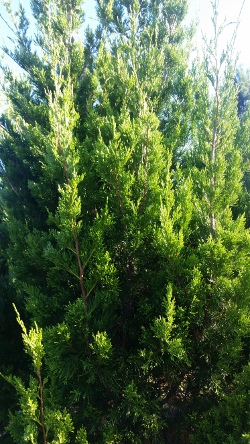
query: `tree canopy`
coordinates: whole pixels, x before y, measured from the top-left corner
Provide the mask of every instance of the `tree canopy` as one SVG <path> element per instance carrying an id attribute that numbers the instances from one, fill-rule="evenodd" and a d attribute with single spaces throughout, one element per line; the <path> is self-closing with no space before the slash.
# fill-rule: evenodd
<path id="1" fill-rule="evenodd" d="M 0 227 L 1 307 L 0 342 L 3 346 L 0 364 L 2 395 L 0 422 L 7 443 L 56 444 L 168 443 L 192 444 L 247 443 L 250 438 L 249 393 L 250 388 L 249 351 L 250 242 L 249 223 L 249 189 L 246 177 L 249 164 L 249 111 L 239 112 L 239 95 L 230 46 L 219 54 L 219 40 L 222 32 L 217 11 L 217 0 L 212 1 L 214 38 L 208 45 L 203 58 L 192 60 L 192 29 L 183 25 L 188 9 L 188 0 L 96 0 L 98 24 L 95 30 L 87 28 L 81 41 L 84 6 L 81 0 L 30 0 L 37 32 L 31 38 L 25 10 L 22 4 L 14 14 L 8 2 L 4 2 L 14 22 L 13 49 L 3 49 L 22 69 L 22 75 L 15 75 L 8 66 L 2 67 L 4 78 L 2 86 L 6 104 L 0 118 L 1 223 Z"/>

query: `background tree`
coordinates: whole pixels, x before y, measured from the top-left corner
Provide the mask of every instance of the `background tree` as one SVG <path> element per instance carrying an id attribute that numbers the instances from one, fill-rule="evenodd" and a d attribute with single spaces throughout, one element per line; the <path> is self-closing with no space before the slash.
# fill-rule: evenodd
<path id="1" fill-rule="evenodd" d="M 244 70 L 243 66 L 240 66 L 236 69 L 235 82 L 238 88 L 238 116 L 241 118 L 246 111 L 247 111 L 249 99 L 250 99 L 250 83 L 249 70 Z"/>
<path id="2" fill-rule="evenodd" d="M 238 146 L 240 150 L 242 155 L 243 169 L 243 180 L 242 178 L 243 190 L 242 195 L 240 196 L 238 204 L 234 211 L 235 214 L 244 213 L 246 218 L 246 224 L 249 228 L 250 220 L 250 203 L 249 196 L 250 188 L 249 165 L 250 158 L 249 151 L 249 105 L 250 89 L 249 74 L 248 70 L 244 71 L 243 67 L 239 67 L 236 71 L 236 82 L 238 90 L 238 115 L 240 119 L 240 127 L 238 131 L 237 136 Z"/>

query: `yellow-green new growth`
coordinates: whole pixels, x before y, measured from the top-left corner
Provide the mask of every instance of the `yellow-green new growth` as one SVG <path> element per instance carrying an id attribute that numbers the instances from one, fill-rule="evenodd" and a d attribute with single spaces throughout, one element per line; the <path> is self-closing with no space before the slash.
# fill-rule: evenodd
<path id="1" fill-rule="evenodd" d="M 17 316 L 17 321 L 20 326 L 22 330 L 22 336 L 25 349 L 26 353 L 28 353 L 32 360 L 35 370 L 36 371 L 41 368 L 42 364 L 42 359 L 44 355 L 44 348 L 42 342 L 42 329 L 38 327 L 37 322 L 34 322 L 34 328 L 31 328 L 28 333 L 23 321 L 21 320 L 20 315 L 14 303 L 13 305 Z"/>

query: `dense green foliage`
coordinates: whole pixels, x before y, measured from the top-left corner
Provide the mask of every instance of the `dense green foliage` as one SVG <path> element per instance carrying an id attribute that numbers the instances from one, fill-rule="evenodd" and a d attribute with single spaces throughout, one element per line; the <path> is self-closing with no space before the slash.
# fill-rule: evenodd
<path id="1" fill-rule="evenodd" d="M 249 221 L 244 214 L 249 205 L 249 191 L 243 180 L 249 160 L 249 111 L 239 120 L 234 66 L 229 57 L 231 48 L 219 55 L 219 40 L 222 29 L 217 22 L 217 1 L 214 2 L 214 38 L 201 61 L 190 62 L 192 30 L 182 26 L 188 7 L 188 0 L 97 0 L 98 26 L 96 30 L 86 29 L 84 43 L 77 38 L 83 19 L 82 0 L 31 0 L 31 8 L 38 30 L 33 40 L 29 36 L 29 25 L 22 5 L 13 17 L 15 49 L 4 49 L 24 71 L 16 77 L 8 67 L 3 68 L 6 109 L 1 116 L 0 158 L 1 162 L 1 289 L 2 323 L 0 341 L 4 345 L 0 365 L 4 397 L 9 401 L 1 405 L 0 424 L 7 429 L 9 442 L 38 444 L 189 443 L 237 444 L 249 442 L 250 426 L 249 401 L 249 338 L 250 244 Z"/>

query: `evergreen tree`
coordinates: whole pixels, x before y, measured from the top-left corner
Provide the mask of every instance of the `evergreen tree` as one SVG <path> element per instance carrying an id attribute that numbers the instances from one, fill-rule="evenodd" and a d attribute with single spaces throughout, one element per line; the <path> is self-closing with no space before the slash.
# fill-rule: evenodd
<path id="1" fill-rule="evenodd" d="M 198 286 L 195 290 L 196 308 L 203 298 L 202 312 L 198 309 L 201 323 L 199 329 L 197 348 L 198 355 L 195 359 L 199 366 L 196 380 L 200 387 L 198 398 L 192 415 L 196 422 L 190 441 L 197 444 L 205 440 L 211 443 L 232 443 L 245 442 L 249 429 L 249 414 L 247 410 L 249 385 L 245 382 L 249 364 L 249 340 L 248 283 L 249 277 L 248 264 L 249 236 L 244 215 L 240 211 L 242 195 L 242 156 L 245 148 L 243 142 L 245 130 L 243 122 L 239 123 L 237 112 L 237 90 L 234 83 L 234 67 L 230 58 L 232 47 L 230 46 L 220 54 L 218 49 L 220 36 L 224 28 L 219 26 L 217 10 L 218 2 L 213 2 L 214 14 L 213 18 L 214 34 L 213 46 L 208 46 L 199 78 L 197 80 L 196 122 L 193 140 L 193 147 L 188 154 L 193 176 L 195 208 L 192 232 L 192 237 L 197 233 L 198 247 L 192 259 L 195 265 L 195 273 Z"/>
<path id="2" fill-rule="evenodd" d="M 248 71 L 244 72 L 243 68 L 239 67 L 236 71 L 236 81 L 238 89 L 238 113 L 240 120 L 240 127 L 237 133 L 237 144 L 242 156 L 242 160 L 243 164 L 242 168 L 243 170 L 243 192 L 239 199 L 239 203 L 234 210 L 234 214 L 245 213 L 246 223 L 249 228 L 250 224 L 250 201 L 249 197 L 250 187 L 250 162 L 249 139 L 249 127 L 250 123 L 249 116 L 250 116 L 249 111 L 250 84 L 249 75 Z"/>
<path id="3" fill-rule="evenodd" d="M 87 30 L 84 46 L 77 38 L 83 15 L 80 0 L 31 0 L 31 7 L 38 30 L 34 41 L 29 37 L 27 20 L 22 5 L 15 17 L 15 49 L 6 51 L 25 72 L 18 79 L 5 67 L 5 91 L 8 109 L 1 117 L 2 130 L 0 149 L 2 168 L 1 203 L 7 242 L 4 270 L 12 290 L 7 297 L 8 304 L 15 299 L 25 349 L 31 360 L 30 377 L 14 374 L 4 376 L 17 390 L 20 406 L 16 412 L 13 406 L 8 429 L 15 443 L 186 443 L 204 441 L 208 435 L 211 442 L 226 442 L 227 433 L 223 427 L 223 406 L 230 412 L 231 442 L 248 436 L 244 413 L 247 400 L 247 347 L 249 276 L 249 235 L 243 216 L 233 217 L 232 208 L 236 206 L 241 187 L 240 131 L 237 115 L 237 96 L 231 66 L 217 55 L 219 31 L 216 19 L 216 1 L 214 19 L 215 39 L 202 66 L 189 71 L 188 59 L 191 31 L 184 29 L 182 23 L 187 11 L 187 1 L 97 0 L 99 25 L 96 31 Z M 233 425 L 234 406 L 241 399 L 240 413 Z M 212 418 L 217 428 L 210 429 L 207 418 Z"/>
<path id="4" fill-rule="evenodd" d="M 246 111 L 247 110 L 250 97 L 250 83 L 249 70 L 244 71 L 243 67 L 239 66 L 236 71 L 235 80 L 235 82 L 238 88 L 238 114 L 240 118 L 241 118 Z"/>

